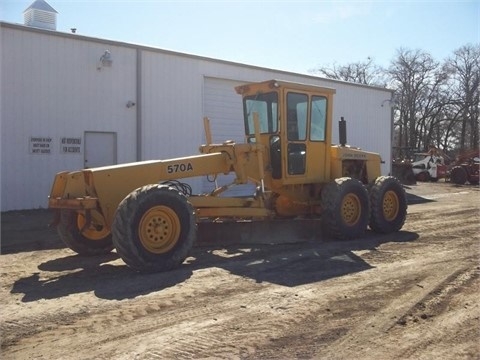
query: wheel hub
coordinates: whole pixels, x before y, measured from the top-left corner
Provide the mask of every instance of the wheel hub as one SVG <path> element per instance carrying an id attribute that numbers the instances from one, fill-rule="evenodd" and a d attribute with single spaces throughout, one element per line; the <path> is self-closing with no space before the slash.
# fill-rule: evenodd
<path id="1" fill-rule="evenodd" d="M 360 200 L 357 195 L 353 194 L 349 194 L 343 198 L 341 209 L 341 213 L 343 221 L 349 226 L 355 225 L 359 220 L 361 216 L 361 204 Z"/>
<path id="2" fill-rule="evenodd" d="M 397 195 L 394 191 L 390 190 L 385 193 L 385 195 L 383 201 L 383 212 L 384 216 L 387 221 L 391 221 L 395 219 L 397 217 L 399 210 L 400 205 L 398 196 Z"/>
<path id="3" fill-rule="evenodd" d="M 90 240 L 102 240 L 109 235 L 110 231 L 105 226 L 101 225 L 95 223 L 93 219 L 87 225 L 87 220 L 84 214 L 79 213 L 77 216 L 77 226 L 83 236 L 84 236 Z"/>
<path id="4" fill-rule="evenodd" d="M 175 211 L 168 207 L 162 205 L 150 208 L 142 217 L 139 226 L 139 234 L 142 245 L 150 252 L 158 254 L 167 252 L 173 248 L 179 239 L 180 231 L 180 221 Z"/>

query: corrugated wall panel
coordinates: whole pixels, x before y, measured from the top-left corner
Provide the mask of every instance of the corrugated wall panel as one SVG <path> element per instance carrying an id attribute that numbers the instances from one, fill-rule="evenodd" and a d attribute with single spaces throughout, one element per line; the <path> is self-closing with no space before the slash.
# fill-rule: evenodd
<path id="1" fill-rule="evenodd" d="M 210 78 L 205 78 L 204 83 L 204 114 L 210 119 L 213 142 L 221 143 L 227 140 L 233 140 L 237 142 L 244 142 L 244 127 L 242 105 L 241 101 L 241 96 L 235 92 L 234 87 L 243 83 L 241 82 L 222 79 Z"/>
<path id="2" fill-rule="evenodd" d="M 229 139 L 243 142 L 243 124 L 237 117 L 242 115 L 240 97 L 233 92 L 233 86 L 239 83 L 277 79 L 315 84 L 336 88 L 334 111 L 335 125 L 342 115 L 348 120 L 349 143 L 381 154 L 388 163 L 382 166 L 384 174 L 390 171 L 391 141 L 390 106 L 380 106 L 391 96 L 391 92 L 314 77 L 238 64 L 80 36 L 42 31 L 19 26 L 1 26 L 0 30 L 1 52 L 1 176 L 1 209 L 7 210 L 45 207 L 54 174 L 62 170 L 75 170 L 83 167 L 83 154 L 60 154 L 58 141 L 62 137 L 81 137 L 84 142 L 84 131 L 117 132 L 119 163 L 135 161 L 137 156 L 136 111 L 141 110 L 141 128 L 140 141 L 141 159 L 162 159 L 197 154 L 199 145 L 205 141 L 202 116 L 211 116 L 214 141 Z M 31 135 L 52 138 L 52 151 L 50 155 L 29 154 L 28 140 Z M 111 67 L 97 70 L 98 60 L 107 48 L 114 59 Z M 141 54 L 141 89 L 141 99 L 136 100 L 137 80 L 137 52 Z M 186 180 L 198 192 L 202 190 L 202 178 Z M 130 100 L 138 102 L 137 107 L 127 108 L 126 103 Z M 338 132 L 336 124 L 333 129 L 333 139 L 338 142 Z"/>
<path id="3" fill-rule="evenodd" d="M 198 63 L 190 59 L 147 51 L 142 51 L 142 160 L 157 159 L 166 159 L 200 154 L 198 148 L 201 143 L 203 131 L 201 85 L 202 78 L 198 71 Z M 195 193 L 199 192 L 201 180 L 199 178 L 183 180 L 193 187 Z"/>
<path id="4" fill-rule="evenodd" d="M 2 48 L 1 57 L 1 100 L 2 106 L 1 113 L 2 181 L 2 210 L 9 210 L 46 207 L 47 199 L 55 172 L 83 168 L 83 146 L 80 154 L 60 153 L 61 137 L 81 138 L 83 144 L 85 131 L 110 131 L 118 133 L 118 162 L 135 161 L 135 111 L 125 107 L 127 100 L 135 100 L 136 79 L 135 66 L 136 58 L 134 50 L 117 46 L 109 46 L 113 59 L 112 67 L 97 70 L 98 60 L 105 50 L 105 45 L 29 31 L 23 31 L 2 27 L 1 34 Z M 29 153 L 29 137 L 42 137 L 50 139 L 50 152 L 47 156 Z"/>
<path id="5" fill-rule="evenodd" d="M 382 92 L 378 90 L 365 87 L 356 87 L 346 84 L 337 85 L 337 93 L 335 97 L 333 133 L 333 141 L 338 143 L 338 121 L 343 116 L 347 122 L 347 139 L 349 144 L 370 151 L 379 153 L 385 162 L 382 166 L 382 174 L 388 174 L 391 170 L 391 110 L 390 106 L 382 106 L 391 95 L 389 91 Z"/>

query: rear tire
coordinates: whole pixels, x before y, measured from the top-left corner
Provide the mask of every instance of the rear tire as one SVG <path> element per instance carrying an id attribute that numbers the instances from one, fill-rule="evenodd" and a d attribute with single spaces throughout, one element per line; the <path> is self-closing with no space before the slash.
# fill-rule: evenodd
<path id="1" fill-rule="evenodd" d="M 62 241 L 72 250 L 81 255 L 90 256 L 106 254 L 110 253 L 113 249 L 112 236 L 110 232 L 105 227 L 90 225 L 84 229 L 86 221 L 85 216 L 82 214 L 72 210 L 61 210 L 60 215 L 60 221 L 57 227 L 57 231 Z"/>
<path id="2" fill-rule="evenodd" d="M 460 166 L 455 166 L 451 171 L 450 178 L 451 182 L 452 182 L 458 185 L 462 185 L 466 183 L 467 179 L 467 174 L 464 168 Z"/>
<path id="3" fill-rule="evenodd" d="M 326 233 L 338 239 L 351 239 L 361 237 L 366 230 L 369 219 L 369 201 L 367 191 L 361 182 L 353 178 L 346 177 L 336 179 L 332 182 L 326 185 L 322 191 L 322 219 L 323 227 Z"/>
<path id="4" fill-rule="evenodd" d="M 118 254 L 129 267 L 141 272 L 154 272 L 167 271 L 178 267 L 186 258 L 196 239 L 196 227 L 194 209 L 185 196 L 173 188 L 164 185 L 152 184 L 140 188 L 132 192 L 119 204 L 112 227 L 113 241 Z"/>
<path id="5" fill-rule="evenodd" d="M 407 212 L 407 203 L 405 191 L 402 185 L 395 177 L 387 176 L 381 176 L 376 179 L 374 185 L 371 187 L 370 192 L 371 216 L 369 225 L 372 230 L 379 233 L 389 233 L 397 231 L 401 229 L 405 221 Z"/>

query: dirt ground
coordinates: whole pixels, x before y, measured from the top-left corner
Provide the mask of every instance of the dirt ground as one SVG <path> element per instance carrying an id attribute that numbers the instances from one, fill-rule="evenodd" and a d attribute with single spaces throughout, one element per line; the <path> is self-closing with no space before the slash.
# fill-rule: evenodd
<path id="1" fill-rule="evenodd" d="M 199 243 L 185 263 L 177 270 L 166 273 L 142 275 L 132 272 L 114 252 L 107 256 L 88 258 L 78 256 L 62 246 L 54 230 L 46 228 L 51 216 L 47 211 L 9 212 L 2 214 L 1 294 L 1 359 L 284 359 L 480 359 L 479 257 L 480 253 L 480 190 L 474 186 L 460 186 L 439 182 L 408 186 L 409 205 L 407 221 L 401 232 L 384 236 L 371 233 L 354 241 L 334 241 L 317 234 L 313 240 L 292 239 L 277 245 L 240 242 Z"/>

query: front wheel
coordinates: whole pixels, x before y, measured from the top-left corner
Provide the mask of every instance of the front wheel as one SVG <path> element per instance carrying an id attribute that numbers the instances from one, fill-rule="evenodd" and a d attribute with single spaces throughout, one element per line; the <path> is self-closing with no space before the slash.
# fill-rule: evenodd
<path id="1" fill-rule="evenodd" d="M 322 221 L 324 230 L 329 234 L 335 238 L 342 239 L 350 239 L 360 237 L 363 235 L 367 227 L 369 216 L 369 203 L 368 194 L 365 188 L 361 182 L 353 178 L 345 177 L 336 179 L 332 182 L 326 185 L 322 192 Z"/>
<path id="2" fill-rule="evenodd" d="M 140 188 L 132 192 L 119 204 L 112 227 L 113 241 L 117 252 L 127 265 L 138 271 L 145 272 L 151 272 L 168 271 L 180 265 L 186 258 L 196 238 L 196 227 L 193 207 L 188 201 L 186 197 L 175 189 L 164 185 L 152 184 Z"/>
<path id="3" fill-rule="evenodd" d="M 94 219 L 87 221 L 87 218 L 84 213 L 78 213 L 72 210 L 60 210 L 60 221 L 57 227 L 57 231 L 62 241 L 72 250 L 81 255 L 89 256 L 106 254 L 111 252 L 113 248 L 112 237 L 110 230 L 102 224 L 96 223 Z"/>
<path id="4" fill-rule="evenodd" d="M 402 185 L 395 177 L 387 176 L 381 176 L 376 179 L 374 184 L 370 190 L 371 215 L 369 224 L 371 229 L 376 232 L 383 233 L 388 233 L 397 231 L 401 229 L 405 221 L 407 212 L 407 203 L 405 191 Z"/>

